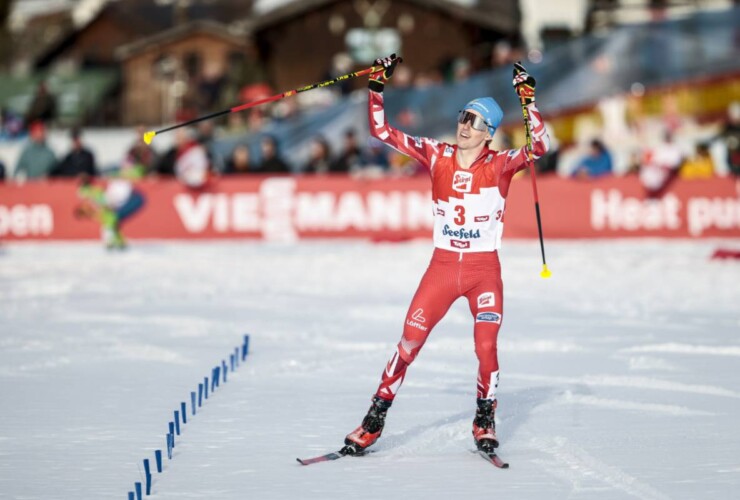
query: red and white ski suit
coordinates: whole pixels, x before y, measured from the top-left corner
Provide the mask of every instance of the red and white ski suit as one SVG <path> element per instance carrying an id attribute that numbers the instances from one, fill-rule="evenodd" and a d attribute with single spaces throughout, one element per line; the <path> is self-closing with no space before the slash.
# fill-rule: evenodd
<path id="1" fill-rule="evenodd" d="M 434 251 L 430 264 L 421 281 L 406 315 L 402 338 L 382 375 L 376 395 L 387 400 L 393 399 L 402 383 L 408 366 L 416 357 L 433 328 L 444 316 L 454 301 L 463 296 L 467 298 L 474 321 L 475 351 L 479 361 L 477 395 L 478 399 L 494 399 L 498 380 L 497 337 L 503 316 L 503 287 L 498 255 L 504 226 L 505 201 L 513 175 L 527 166 L 527 148 L 495 151 L 485 147 L 469 169 L 458 167 L 456 159 L 457 147 L 428 138 L 412 137 L 390 126 L 385 118 L 383 94 L 370 90 L 369 95 L 369 123 L 371 134 L 396 150 L 413 158 L 428 168 L 431 176 L 434 217 Z M 533 157 L 538 158 L 548 150 L 549 139 L 540 115 L 534 104 L 529 104 Z"/>

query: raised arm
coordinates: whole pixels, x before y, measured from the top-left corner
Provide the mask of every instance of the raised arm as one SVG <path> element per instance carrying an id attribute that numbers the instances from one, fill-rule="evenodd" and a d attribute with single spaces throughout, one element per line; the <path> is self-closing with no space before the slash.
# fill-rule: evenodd
<path id="1" fill-rule="evenodd" d="M 516 92 L 526 107 L 529 116 L 528 125 L 530 131 L 533 161 L 540 158 L 549 150 L 550 140 L 540 113 L 535 104 L 535 79 L 526 72 L 523 67 L 519 64 L 513 83 Z M 499 186 L 504 194 L 508 191 L 508 186 L 514 174 L 528 166 L 528 145 L 524 147 L 500 152 L 498 156 L 503 156 L 503 168 L 501 169 Z"/>
<path id="2" fill-rule="evenodd" d="M 390 125 L 385 117 L 383 92 L 385 84 L 392 75 L 396 65 L 402 60 L 393 54 L 390 57 L 376 60 L 376 65 L 383 66 L 384 70 L 371 74 L 369 81 L 368 111 L 369 129 L 372 136 L 400 152 L 416 160 L 431 170 L 439 154 L 440 145 L 436 140 L 422 137 L 412 137 Z"/>
<path id="3" fill-rule="evenodd" d="M 533 101 L 526 106 L 529 114 L 529 125 L 532 142 L 532 155 L 535 160 L 540 158 L 549 150 L 550 140 L 540 113 Z M 517 172 L 526 168 L 528 157 L 527 146 L 520 147 L 522 148 L 503 151 L 498 155 L 505 155 L 504 168 L 501 175 L 508 174 L 512 176 Z"/>

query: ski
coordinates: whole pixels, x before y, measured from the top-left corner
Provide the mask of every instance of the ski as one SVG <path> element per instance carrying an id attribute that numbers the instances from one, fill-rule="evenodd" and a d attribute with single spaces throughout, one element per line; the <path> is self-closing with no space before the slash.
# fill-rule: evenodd
<path id="1" fill-rule="evenodd" d="M 317 463 L 336 460 L 346 456 L 363 456 L 373 451 L 371 450 L 358 450 L 351 446 L 344 446 L 343 448 L 335 452 L 333 452 L 307 459 L 295 458 L 302 465 L 309 465 Z"/>
<path id="2" fill-rule="evenodd" d="M 316 463 L 336 460 L 344 456 L 346 456 L 339 451 L 330 453 L 306 459 L 296 458 L 297 461 L 302 465 L 310 465 Z"/>
<path id="3" fill-rule="evenodd" d="M 348 456 L 364 456 L 372 451 L 364 451 L 357 453 L 348 453 L 345 448 L 340 450 L 322 455 L 306 459 L 296 458 L 297 462 L 305 466 L 317 463 L 336 460 Z M 505 469 L 509 468 L 509 464 L 503 461 L 495 452 L 487 453 L 483 451 L 478 451 L 479 455 L 498 468 Z"/>
<path id="4" fill-rule="evenodd" d="M 489 453 L 482 451 L 477 451 L 481 456 L 488 461 L 498 468 L 505 469 L 509 468 L 509 464 L 505 462 L 494 452 Z"/>

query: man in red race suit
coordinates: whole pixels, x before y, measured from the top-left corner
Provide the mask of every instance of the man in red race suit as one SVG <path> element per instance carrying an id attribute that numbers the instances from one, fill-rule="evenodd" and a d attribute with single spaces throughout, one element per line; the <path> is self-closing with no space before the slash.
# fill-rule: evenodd
<path id="1" fill-rule="evenodd" d="M 386 415 L 402 383 L 408 367 L 418 354 L 435 325 L 441 320 L 455 300 L 463 296 L 467 299 L 474 322 L 475 351 L 479 362 L 477 385 L 477 409 L 473 424 L 473 436 L 479 450 L 492 453 L 498 445 L 494 418 L 499 371 L 497 355 L 497 336 L 503 317 L 503 288 L 498 254 L 503 232 L 506 198 L 513 175 L 527 166 L 527 148 L 499 151 L 489 149 L 490 142 L 503 117 L 502 109 L 491 96 L 474 99 L 465 105 L 458 115 L 455 146 L 424 137 L 412 137 L 391 126 L 385 117 L 383 89 L 400 60 L 393 55 L 375 62 L 384 69 L 369 76 L 369 123 L 371 134 L 391 147 L 423 164 L 430 171 L 434 209 L 434 253 L 406 315 L 402 337 L 381 376 L 381 381 L 368 412 L 361 425 L 346 437 L 344 453 L 358 455 L 380 438 Z M 541 116 L 534 103 L 535 80 L 518 64 L 513 86 L 529 112 L 533 155 L 537 159 L 548 150 L 549 140 Z"/>

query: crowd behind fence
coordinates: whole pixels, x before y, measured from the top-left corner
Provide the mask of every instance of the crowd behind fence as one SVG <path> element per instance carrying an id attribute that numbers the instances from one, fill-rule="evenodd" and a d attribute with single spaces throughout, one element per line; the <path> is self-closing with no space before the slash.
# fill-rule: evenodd
<path id="1" fill-rule="evenodd" d="M 562 44 L 529 63 L 530 72 L 538 78 L 537 103 L 545 119 L 584 106 L 596 112 L 574 115 L 574 136 L 562 141 L 556 127 L 549 127 L 553 150 L 536 164 L 540 172 L 578 178 L 638 174 L 647 186 L 667 185 L 672 178 L 702 178 L 740 174 L 740 95 L 721 95 L 717 99 L 727 107 L 719 112 L 702 108 L 702 102 L 682 109 L 675 92 L 661 89 L 660 109 L 645 109 L 646 97 L 665 85 L 711 78 L 730 79 L 718 92 L 737 93 L 740 61 L 736 56 L 740 43 L 740 6 L 727 11 L 698 13 L 686 19 L 622 27 L 603 35 L 590 35 Z M 96 163 L 95 152 L 103 146 L 86 142 L 84 132 L 75 126 L 70 132 L 69 146 L 62 153 L 46 145 L 46 128 L 54 123 L 55 99 L 42 82 L 24 117 L 4 110 L 0 127 L 0 148 L 9 141 L 25 141 L 21 153 L 10 162 L 7 155 L 0 155 L 0 176 L 6 180 L 115 173 L 134 180 L 148 175 L 177 176 L 192 188 L 212 176 L 254 173 L 308 175 L 339 173 L 369 177 L 419 175 L 425 168 L 368 137 L 366 91 L 347 92 L 345 88 L 321 89 L 241 113 L 230 114 L 228 120 L 202 123 L 198 128 L 176 131 L 167 145 L 148 146 L 137 139 L 113 165 Z M 450 74 L 414 74 L 403 64 L 386 92 L 386 110 L 390 123 L 409 134 L 454 142 L 455 115 L 465 102 L 477 96 L 492 95 L 505 111 L 504 127 L 496 133 L 493 144 L 497 150 L 519 145 L 513 132 L 520 121 L 518 102 L 511 88 L 511 70 L 508 59 L 494 69 L 473 74 L 464 59 L 450 61 Z M 200 165 L 185 172 L 178 166 L 183 158 Z"/>

